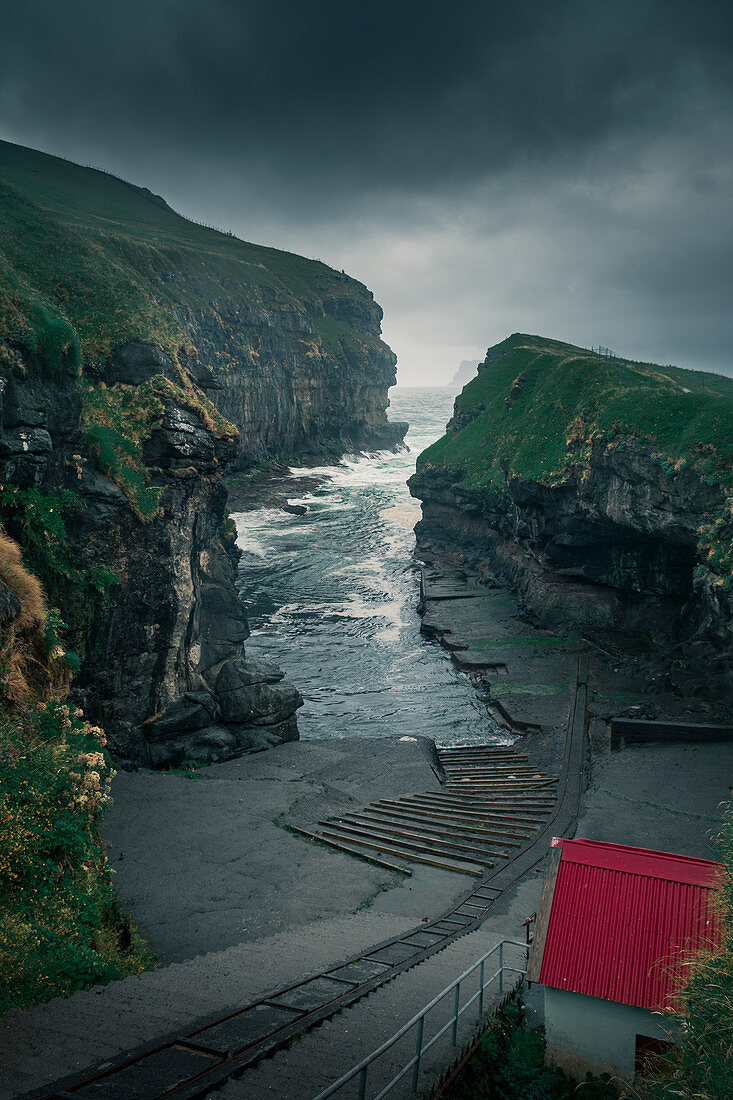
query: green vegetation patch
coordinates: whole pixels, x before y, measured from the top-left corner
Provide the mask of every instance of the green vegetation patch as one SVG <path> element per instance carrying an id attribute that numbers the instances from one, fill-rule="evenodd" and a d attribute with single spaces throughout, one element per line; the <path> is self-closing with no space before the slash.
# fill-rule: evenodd
<path id="1" fill-rule="evenodd" d="M 160 374 L 137 386 L 118 384 L 110 388 L 103 383 L 86 387 L 84 395 L 83 430 L 90 447 L 101 469 L 121 487 L 139 518 L 146 522 L 158 514 L 163 487 L 151 483 L 152 470 L 145 463 L 144 446 L 152 430 L 160 426 L 165 413 L 166 401 L 175 403 L 193 411 L 201 418 L 202 422 L 217 438 L 234 439 L 238 433 L 236 427 L 224 418 L 206 397 L 193 387 L 182 373 L 180 383 L 175 383 Z"/>
<path id="2" fill-rule="evenodd" d="M 376 307 L 364 286 L 316 260 L 239 240 L 234 234 L 198 224 L 181 216 L 151 192 L 110 175 L 7 142 L 0 142 L 0 331 L 21 346 L 40 351 L 39 338 L 44 326 L 33 314 L 41 306 L 52 320 L 67 326 L 70 340 L 75 333 L 85 363 L 93 365 L 105 361 L 112 349 L 130 339 L 148 340 L 174 353 L 187 339 L 180 317 L 181 308 L 217 313 L 217 300 L 252 300 L 253 293 L 264 292 L 267 299 L 289 304 L 296 313 L 306 315 L 309 301 L 353 300 L 356 316 Z M 316 333 L 313 350 L 351 344 L 385 348 L 378 336 L 358 333 L 349 324 L 326 315 L 316 306 L 311 314 Z"/>
<path id="3" fill-rule="evenodd" d="M 65 625 L 63 631 L 69 638 L 71 652 L 64 651 L 66 662 L 73 666 L 103 637 L 114 591 L 120 580 L 115 573 L 101 564 L 83 565 L 72 548 L 66 526 L 67 517 L 83 508 L 81 500 L 73 492 L 42 493 L 37 488 L 23 489 L 13 485 L 0 485 L 0 521 L 9 532 L 20 537 L 24 547 L 23 554 L 27 566 L 41 582 L 47 598 L 53 607 L 58 607 Z M 57 623 L 57 634 L 63 629 Z"/>
<path id="4" fill-rule="evenodd" d="M 5 977 L 0 988 L 0 1012 L 50 999 L 94 984 L 140 972 L 154 961 L 129 917 L 122 911 L 112 886 L 111 875 L 98 833 L 98 823 L 110 800 L 109 788 L 114 774 L 103 748 L 103 732 L 84 721 L 80 711 L 58 702 L 41 703 L 30 709 L 13 708 L 0 715 L 0 907 L 0 970 Z"/>
<path id="5" fill-rule="evenodd" d="M 679 1028 L 679 1041 L 666 1060 L 655 1080 L 650 1082 L 646 1096 L 666 1100 L 676 1098 L 703 1097 L 707 1100 L 730 1100 L 733 1091 L 733 808 L 728 804 L 718 842 L 719 852 L 724 868 L 717 904 L 720 938 L 717 948 L 702 952 L 690 962 L 684 977 L 684 983 L 670 1016 Z"/>
<path id="6" fill-rule="evenodd" d="M 446 481 L 483 498 L 493 495 L 508 504 L 507 478 L 517 478 L 551 485 L 587 477 L 593 447 L 622 448 L 635 439 L 649 444 L 665 475 L 674 478 L 689 466 L 708 484 L 721 487 L 725 502 L 711 523 L 700 531 L 699 555 L 707 567 L 720 575 L 720 584 L 729 584 L 733 561 L 733 381 L 719 376 L 641 363 L 607 359 L 583 349 L 539 337 L 516 334 L 493 349 L 491 362 L 467 385 L 456 400 L 455 415 L 444 436 L 420 455 L 414 484 L 419 488 L 422 479 Z"/>
<path id="7" fill-rule="evenodd" d="M 168 396 L 197 411 L 204 423 L 220 438 L 236 433 L 182 369 L 176 382 L 158 378 L 130 393 L 118 386 L 113 395 L 99 386 L 99 371 L 115 349 L 134 339 L 162 348 L 177 364 L 179 353 L 195 354 L 187 328 L 187 318 L 203 313 L 222 330 L 218 367 L 224 371 L 236 361 L 237 351 L 225 345 L 230 316 L 234 316 L 255 361 L 277 323 L 280 350 L 308 358 L 328 357 L 331 363 L 346 365 L 351 355 L 390 354 L 368 320 L 377 308 L 365 287 L 319 261 L 242 241 L 231 233 L 200 225 L 178 215 L 158 195 L 108 174 L 0 140 L 0 365 L 20 352 L 33 358 L 50 379 L 78 378 L 85 399 L 85 428 L 93 453 L 103 470 L 121 487 L 140 519 L 148 520 L 157 515 L 161 494 L 143 460 L 145 435 L 159 423 L 162 399 Z"/>
<path id="8" fill-rule="evenodd" d="M 513 993 L 487 1022 L 486 1027 L 475 1053 L 453 1080 L 439 1095 L 446 1100 L 572 1100 L 617 1100 L 618 1090 L 607 1076 L 600 1078 L 588 1075 L 583 1083 L 565 1076 L 560 1070 L 544 1064 L 545 1042 L 542 1032 L 527 1029 L 524 1023 L 524 1011 L 518 993 Z"/>

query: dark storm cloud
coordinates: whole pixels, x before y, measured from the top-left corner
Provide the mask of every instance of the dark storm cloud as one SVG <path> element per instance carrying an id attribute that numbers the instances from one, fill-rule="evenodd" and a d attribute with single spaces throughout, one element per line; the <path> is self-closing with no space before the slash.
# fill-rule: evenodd
<path id="1" fill-rule="evenodd" d="M 4 11 L 0 34 L 0 136 L 103 167 L 157 189 L 184 212 L 258 240 L 317 255 L 364 278 L 386 309 L 386 333 L 413 379 L 452 375 L 457 364 L 517 327 L 590 343 L 621 344 L 624 352 L 729 370 L 732 230 L 731 218 L 733 5 L 705 0 L 564 0 L 507 4 L 458 0 L 452 3 L 237 0 L 153 0 L 28 2 Z"/>
<path id="2" fill-rule="evenodd" d="M 681 112 L 695 111 L 701 92 L 716 99 L 728 91 L 731 7 L 727 4 L 659 2 L 521 3 L 515 6 L 473 2 L 352 4 L 334 0 L 282 4 L 258 0 L 180 0 L 44 3 L 32 0 L 4 15 L 0 76 L 6 119 L 17 127 L 26 120 L 47 130 L 93 135 L 101 143 L 152 144 L 171 155 L 190 147 L 251 172 L 298 178 L 299 185 L 334 175 L 366 188 L 376 184 L 430 190 L 443 181 L 511 165 L 572 156 L 617 128 L 635 130 L 666 124 Z"/>

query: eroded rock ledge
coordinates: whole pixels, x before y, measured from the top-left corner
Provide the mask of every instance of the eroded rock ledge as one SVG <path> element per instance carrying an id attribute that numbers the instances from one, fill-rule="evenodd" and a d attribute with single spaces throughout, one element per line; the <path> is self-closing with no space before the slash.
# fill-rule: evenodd
<path id="1" fill-rule="evenodd" d="M 514 337 L 490 351 L 482 372 L 457 401 L 455 415 L 444 438 L 420 458 L 409 488 L 422 502 L 422 519 L 416 528 L 418 556 L 426 560 L 462 558 L 486 568 L 515 588 L 538 621 L 561 634 L 570 624 L 612 651 L 631 653 L 655 666 L 655 682 L 684 694 L 710 696 L 733 687 L 733 595 L 724 570 L 712 568 L 703 535 L 713 530 L 720 546 L 731 533 L 719 518 L 727 513 L 725 486 L 693 461 L 680 461 L 637 432 L 595 432 L 579 460 L 572 455 L 545 477 L 522 476 L 521 467 L 531 464 L 533 443 L 539 452 L 549 438 L 538 431 L 572 434 L 555 402 L 564 367 L 553 345 L 548 350 L 538 337 Z M 565 363 L 590 359 L 587 352 L 561 345 Z M 539 388 L 552 369 L 554 386 L 541 398 Z M 666 379 L 661 399 L 678 398 Z M 537 411 L 539 400 L 547 401 L 547 418 Z M 486 483 L 478 455 L 486 454 Z M 517 458 L 517 439 L 528 449 Z M 517 377 L 517 362 L 527 365 L 523 375 Z M 726 415 L 725 398 L 720 397 L 720 415 Z M 520 435 L 523 419 L 527 423 L 526 440 Z M 588 369 L 597 372 L 603 367 L 592 362 Z M 518 403 L 528 378 L 524 404 Z"/>
<path id="2" fill-rule="evenodd" d="M 49 384 L 33 362 L 25 362 L 4 377 L 0 458 L 3 480 L 21 492 L 38 489 L 50 505 L 71 487 L 78 503 L 66 511 L 67 549 L 75 567 L 105 567 L 116 576 L 106 613 L 90 623 L 77 689 L 89 715 L 107 727 L 112 751 L 123 760 L 169 767 L 185 760 L 214 761 L 297 738 L 296 712 L 302 698 L 276 665 L 245 659 L 244 643 L 249 633 L 244 609 L 234 585 L 238 555 L 228 521 L 225 490 L 218 473 L 232 457 L 233 443 L 218 439 L 191 410 L 168 403 L 161 425 L 151 435 L 147 450 L 158 471 L 156 481 L 161 493 L 159 513 L 146 523 L 136 516 L 122 490 L 100 470 L 86 452 L 80 432 L 81 400 L 73 385 Z M 9 529 L 23 538 L 23 512 L 7 521 Z M 83 598 L 70 581 L 70 607 L 62 610 L 72 620 L 74 600 Z"/>

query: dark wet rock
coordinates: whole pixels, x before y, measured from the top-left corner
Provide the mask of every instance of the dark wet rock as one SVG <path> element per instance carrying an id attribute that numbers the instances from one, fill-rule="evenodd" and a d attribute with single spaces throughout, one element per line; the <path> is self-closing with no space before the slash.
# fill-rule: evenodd
<path id="1" fill-rule="evenodd" d="M 13 621 L 19 614 L 21 609 L 21 605 L 19 600 L 15 593 L 4 583 L 0 582 L 0 626 Z"/>
<path id="2" fill-rule="evenodd" d="M 283 743 L 298 740 L 296 717 L 292 716 L 279 723 L 258 726 L 244 725 L 213 725 L 159 742 L 150 743 L 151 762 L 154 767 L 167 768 L 180 766 L 183 762 L 217 763 L 243 754 L 262 751 Z"/>
<path id="3" fill-rule="evenodd" d="M 172 703 L 162 715 L 145 723 L 145 736 L 149 742 L 166 740 L 177 734 L 201 729 L 220 717 L 219 708 L 213 697 L 204 692 L 189 692 Z"/>
<path id="4" fill-rule="evenodd" d="M 170 357 L 161 349 L 150 343 L 132 340 L 115 349 L 103 370 L 103 377 L 108 384 L 121 383 L 131 385 L 140 385 L 156 375 L 163 375 L 171 379 L 175 378 L 176 374 L 174 365 Z"/>
<path id="5" fill-rule="evenodd" d="M 186 469 L 195 477 L 206 471 L 213 470 L 218 463 L 220 444 L 204 426 L 198 416 L 190 410 L 168 403 L 162 426 L 152 432 L 145 449 L 146 461 L 151 464 L 177 470 Z"/>
<path id="6" fill-rule="evenodd" d="M 263 661 L 247 661 L 239 659 L 227 662 L 223 667 L 216 681 L 216 696 L 220 706 L 223 720 L 227 723 L 244 723 L 256 725 L 267 725 L 280 723 L 291 717 L 304 701 L 293 685 L 283 679 L 283 673 L 275 664 Z"/>
<path id="7" fill-rule="evenodd" d="M 228 759 L 242 751 L 234 730 L 224 726 L 212 725 L 186 734 L 183 730 L 179 736 L 172 736 L 165 740 L 150 742 L 150 761 L 153 767 L 175 767 L 187 761 L 212 763 Z"/>
<path id="8" fill-rule="evenodd" d="M 455 553 L 494 572 L 518 591 L 533 622 L 561 632 L 569 625 L 583 631 L 610 652 L 656 655 L 665 667 L 652 672 L 660 691 L 673 687 L 684 694 L 703 695 L 733 682 L 733 597 L 715 575 L 698 567 L 697 549 L 699 530 L 721 506 L 721 487 L 707 484 L 691 467 L 669 477 L 647 443 L 631 439 L 620 447 L 594 445 L 585 476 L 550 484 L 507 476 L 505 491 L 465 489 L 449 470 L 421 468 L 410 482 L 411 492 L 422 500 L 422 519 L 416 528 L 419 551 L 428 560 Z"/>
<path id="9" fill-rule="evenodd" d="M 247 660 L 240 658 L 226 662 L 221 668 L 216 680 L 216 692 L 220 696 L 238 692 L 243 688 L 265 683 L 276 683 L 284 678 L 284 672 L 274 663 L 262 660 Z"/>
<path id="10" fill-rule="evenodd" d="M 14 456 L 27 454 L 38 455 L 48 454 L 52 449 L 52 442 L 49 432 L 42 427 L 19 426 L 3 432 L 0 438 L 0 457 Z"/>
<path id="11" fill-rule="evenodd" d="M 308 510 L 307 506 L 303 505 L 293 504 L 286 503 L 283 507 L 283 511 L 295 515 L 302 516 L 307 514 Z"/>

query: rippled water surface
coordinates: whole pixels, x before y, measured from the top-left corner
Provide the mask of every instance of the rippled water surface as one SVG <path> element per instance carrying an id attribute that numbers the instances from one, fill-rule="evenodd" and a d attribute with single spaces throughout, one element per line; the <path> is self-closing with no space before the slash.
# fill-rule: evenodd
<path id="1" fill-rule="evenodd" d="M 240 591 L 248 611 L 252 635 L 247 644 L 247 657 L 276 660 L 299 689 L 306 701 L 298 716 L 301 739 L 353 736 L 427 735 L 441 745 L 503 739 L 463 675 L 456 671 L 440 647 L 421 636 L 416 608 L 420 576 L 411 556 L 414 546 L 413 528 L 420 516 L 419 503 L 411 498 L 405 483 L 421 450 L 441 435 L 452 411 L 453 389 L 392 389 L 390 419 L 410 421 L 407 452 L 344 460 L 344 466 L 292 471 L 295 476 L 290 502 L 307 504 L 309 512 L 300 518 L 271 507 L 235 515 L 241 548 Z M 319 489 L 299 494 L 297 478 L 319 473 L 329 478 Z"/>

